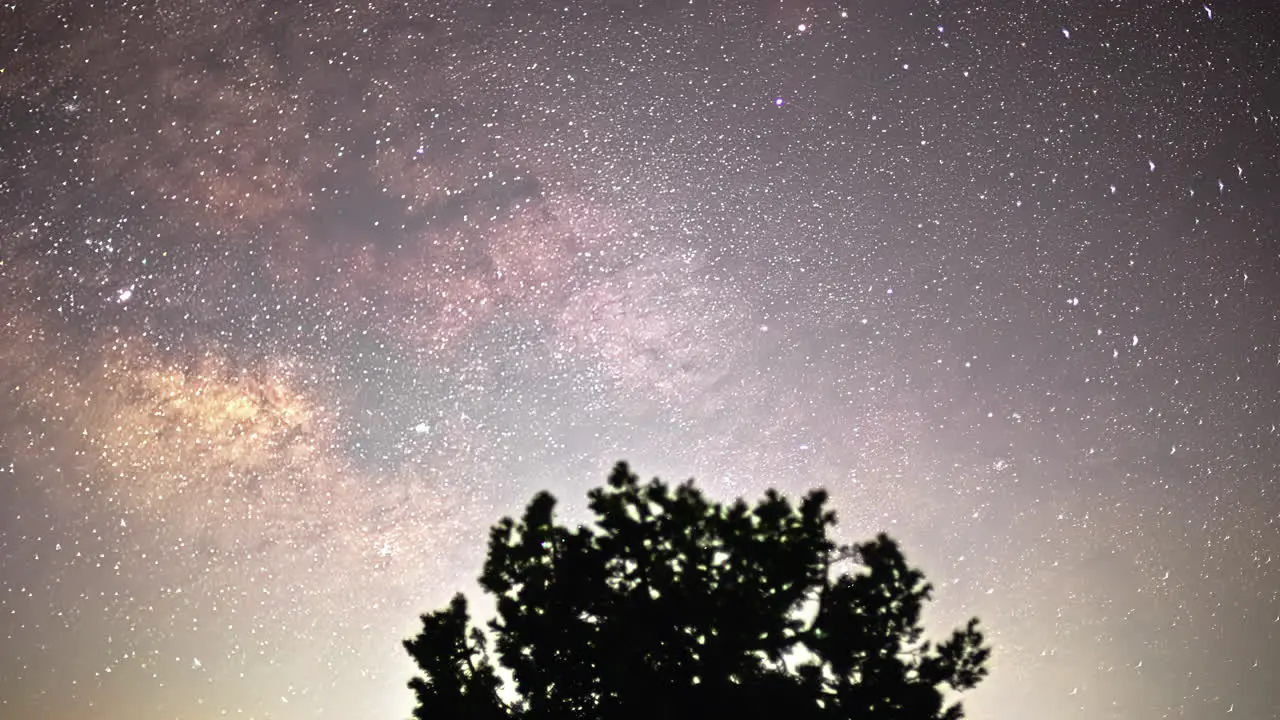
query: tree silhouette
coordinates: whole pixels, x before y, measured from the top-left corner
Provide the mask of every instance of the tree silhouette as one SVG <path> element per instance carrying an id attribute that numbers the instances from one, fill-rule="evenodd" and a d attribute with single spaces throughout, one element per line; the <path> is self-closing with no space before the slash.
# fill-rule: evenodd
<path id="1" fill-rule="evenodd" d="M 989 653 L 975 618 L 940 645 L 923 640 L 919 614 L 932 589 L 887 535 L 857 546 L 838 546 L 826 536 L 835 519 L 823 490 L 811 491 L 797 507 L 773 490 L 752 508 L 740 499 L 729 506 L 708 502 L 690 481 L 673 489 L 656 479 L 643 486 L 624 463 L 618 463 L 605 486 L 588 493 L 596 525 L 572 530 L 553 523 L 554 498 L 544 491 L 533 498 L 520 522 L 505 518 L 492 528 L 481 586 L 497 600 L 497 618 L 490 622 L 496 659 L 514 681 L 514 692 L 505 692 L 484 632 L 471 626 L 465 597 L 457 594 L 447 608 L 422 617 L 423 632 L 403 644 L 424 674 L 408 683 L 417 695 L 417 719 L 632 720 L 727 718 L 785 718 L 789 720 L 958 720 L 964 712 L 948 695 L 974 687 L 985 675 Z M 852 570 L 835 574 L 842 562 Z"/>

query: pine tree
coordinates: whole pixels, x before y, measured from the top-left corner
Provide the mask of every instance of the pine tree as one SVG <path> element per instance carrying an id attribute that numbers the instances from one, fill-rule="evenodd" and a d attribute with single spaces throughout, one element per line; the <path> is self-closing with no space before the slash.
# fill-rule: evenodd
<path id="1" fill-rule="evenodd" d="M 404 645 L 423 673 L 409 682 L 418 699 L 417 720 L 626 720 L 784 717 L 791 720 L 959 720 L 963 708 L 947 696 L 975 687 L 985 675 L 990 652 L 974 618 L 939 645 L 924 640 L 919 615 L 932 590 L 920 571 L 909 566 L 895 541 L 884 535 L 857 546 L 837 546 L 827 535 L 836 520 L 823 490 L 812 491 L 796 506 L 772 490 L 752 508 L 741 499 L 727 506 L 707 501 L 691 481 L 672 488 L 657 479 L 642 485 L 625 463 L 618 463 L 605 486 L 588 493 L 595 526 L 572 529 L 554 523 L 555 498 L 544 492 L 535 496 L 518 523 L 506 517 L 492 528 L 480 586 L 497 599 L 497 618 L 490 622 L 492 656 L 486 634 L 471 625 L 465 597 L 457 595 L 447 608 L 422 617 L 423 631 Z M 505 694 L 499 666 L 507 671 L 515 686 Z"/>

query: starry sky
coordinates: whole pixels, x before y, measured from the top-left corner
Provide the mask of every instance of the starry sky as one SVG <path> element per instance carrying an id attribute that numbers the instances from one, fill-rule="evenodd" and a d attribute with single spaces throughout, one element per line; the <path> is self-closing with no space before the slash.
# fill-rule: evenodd
<path id="1" fill-rule="evenodd" d="M 400 718 L 409 714 L 411 665 L 398 643 L 456 590 L 474 591 L 489 525 L 549 488 L 572 521 L 617 459 L 672 481 L 693 477 L 716 498 L 828 487 L 848 542 L 889 531 L 938 588 L 929 621 L 936 634 L 977 613 L 996 647 L 992 676 L 966 703 L 975 719 L 1280 718 L 1280 256 L 1280 43 L 1265 30 L 1280 23 L 1273 3 L 853 0 L 634 0 L 249 3 L 17 0 L 0 7 L 0 716 L 60 720 Z"/>

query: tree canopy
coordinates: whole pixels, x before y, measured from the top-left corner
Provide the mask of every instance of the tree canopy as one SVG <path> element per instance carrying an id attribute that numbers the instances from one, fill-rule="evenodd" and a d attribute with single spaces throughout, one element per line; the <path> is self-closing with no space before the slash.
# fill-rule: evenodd
<path id="1" fill-rule="evenodd" d="M 790 720 L 956 720 L 964 715 L 955 693 L 974 688 L 987 673 L 988 649 L 975 617 L 940 644 L 924 640 L 919 615 L 932 590 L 920 571 L 909 566 L 895 541 L 882 534 L 867 543 L 841 547 L 827 537 L 836 520 L 823 490 L 812 491 L 796 506 L 774 490 L 752 507 L 740 499 L 728 506 L 708 501 L 690 480 L 673 488 L 656 479 L 643 485 L 624 462 L 616 465 L 606 485 L 588 493 L 595 525 L 570 529 L 554 522 L 555 499 L 544 491 L 533 498 L 519 523 L 506 517 L 492 528 L 480 586 L 496 599 L 497 614 L 486 633 L 471 623 L 466 598 L 459 593 L 444 609 L 422 616 L 422 632 L 403 644 L 423 673 L 409 681 L 418 703 L 413 715 L 419 720 L 629 720 L 784 717 Z"/>

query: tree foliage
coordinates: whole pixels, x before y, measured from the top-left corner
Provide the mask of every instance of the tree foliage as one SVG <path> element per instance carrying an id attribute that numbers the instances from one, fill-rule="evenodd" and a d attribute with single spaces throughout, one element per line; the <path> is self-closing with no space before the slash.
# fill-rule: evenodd
<path id="1" fill-rule="evenodd" d="M 741 499 L 728 506 L 710 502 L 689 482 L 672 488 L 656 479 L 643 485 L 624 463 L 618 463 L 605 486 L 588 494 L 596 524 L 571 530 L 554 522 L 555 499 L 547 492 L 536 495 L 519 522 L 504 517 L 491 531 L 481 586 L 496 598 L 497 617 L 488 624 L 494 641 L 491 652 L 486 634 L 471 625 L 465 597 L 457 595 L 447 608 L 422 617 L 423 632 L 403 644 L 423 673 L 409 682 L 417 697 L 417 719 L 625 720 L 786 717 L 790 720 L 956 720 L 964 714 L 953 693 L 975 687 L 985 675 L 989 651 L 974 619 L 937 645 L 924 640 L 919 616 L 932 588 L 887 535 L 856 546 L 837 546 L 827 535 L 835 520 L 824 491 L 812 491 L 796 506 L 772 490 L 752 508 Z M 502 666 L 515 686 L 504 692 Z"/>

